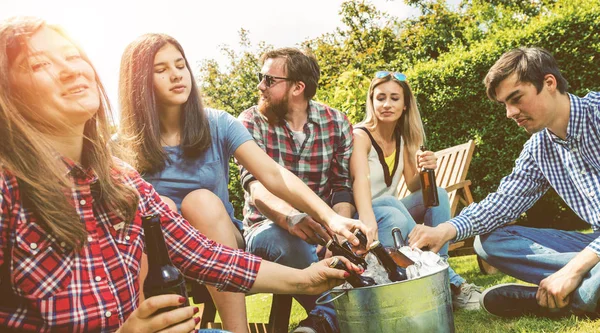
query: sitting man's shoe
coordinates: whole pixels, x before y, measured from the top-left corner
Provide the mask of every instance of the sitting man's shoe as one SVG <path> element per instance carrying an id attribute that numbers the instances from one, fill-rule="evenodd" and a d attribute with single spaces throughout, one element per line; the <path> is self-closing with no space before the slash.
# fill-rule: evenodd
<path id="1" fill-rule="evenodd" d="M 452 302 L 454 310 L 460 309 L 469 310 L 479 310 L 481 307 L 480 302 L 482 294 L 482 288 L 474 284 L 470 284 L 465 282 L 460 287 L 456 287 L 452 286 Z"/>
<path id="2" fill-rule="evenodd" d="M 301 321 L 296 329 L 293 330 L 292 333 L 333 333 L 331 326 L 327 320 L 323 316 L 315 314 L 309 314 L 307 318 Z"/>
<path id="3" fill-rule="evenodd" d="M 538 286 L 529 286 L 511 283 L 508 284 L 503 284 L 492 287 L 484 291 L 481 298 L 481 305 L 488 313 L 502 317 L 517 317 L 527 315 L 531 315 L 550 318 L 556 318 L 570 314 L 566 309 L 549 309 L 541 306 L 537 303 L 536 296 Z"/>

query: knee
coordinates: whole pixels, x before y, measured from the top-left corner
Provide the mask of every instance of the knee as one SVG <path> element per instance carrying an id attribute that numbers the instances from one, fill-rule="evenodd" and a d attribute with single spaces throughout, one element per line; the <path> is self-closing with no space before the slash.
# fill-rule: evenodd
<path id="1" fill-rule="evenodd" d="M 169 207 L 169 209 L 175 212 L 178 212 L 178 210 L 177 206 L 173 200 L 168 197 L 164 196 L 160 196 L 161 200 Z"/>
<path id="2" fill-rule="evenodd" d="M 183 200 L 181 206 L 181 212 L 184 217 L 188 218 L 192 216 L 196 217 L 201 216 L 203 220 L 212 220 L 224 214 L 227 215 L 226 210 L 220 198 L 210 191 L 205 189 L 200 189 L 190 192 Z"/>
<path id="3" fill-rule="evenodd" d="M 502 245 L 500 240 L 499 233 L 502 231 L 495 230 L 490 233 L 476 236 L 474 240 L 473 246 L 475 251 L 477 255 L 487 261 L 492 257 L 499 253 L 499 249 Z"/>

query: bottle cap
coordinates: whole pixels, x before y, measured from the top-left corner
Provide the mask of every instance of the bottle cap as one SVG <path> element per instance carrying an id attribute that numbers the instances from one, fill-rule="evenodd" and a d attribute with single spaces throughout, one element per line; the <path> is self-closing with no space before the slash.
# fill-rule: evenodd
<path id="1" fill-rule="evenodd" d="M 375 248 L 380 245 L 380 241 L 376 240 L 374 240 L 371 244 L 369 248 L 369 250 L 371 250 Z"/>

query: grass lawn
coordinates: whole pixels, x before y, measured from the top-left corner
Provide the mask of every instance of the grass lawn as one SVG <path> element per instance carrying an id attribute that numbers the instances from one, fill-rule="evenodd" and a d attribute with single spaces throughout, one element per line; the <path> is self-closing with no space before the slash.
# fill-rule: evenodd
<path id="1" fill-rule="evenodd" d="M 517 319 L 504 319 L 493 316 L 482 311 L 458 311 L 454 313 L 456 333 L 466 332 L 479 333 L 483 332 L 487 333 L 524 332 L 600 332 L 600 321 L 585 320 L 574 317 L 558 320 L 543 319 L 532 317 L 525 317 Z M 454 270 L 467 280 L 485 288 L 501 283 L 518 282 L 517 280 L 500 273 L 492 275 L 484 275 L 479 272 L 475 255 L 450 258 L 450 263 Z M 246 298 L 249 322 L 267 322 L 270 310 L 271 298 L 269 294 L 258 294 Z M 302 307 L 294 301 L 290 322 L 290 329 L 296 326 L 298 322 L 305 318 L 306 314 Z"/>

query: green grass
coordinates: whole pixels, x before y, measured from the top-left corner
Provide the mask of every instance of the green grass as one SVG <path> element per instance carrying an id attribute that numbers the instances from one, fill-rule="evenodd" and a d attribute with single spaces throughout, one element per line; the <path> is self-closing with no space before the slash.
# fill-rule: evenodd
<path id="1" fill-rule="evenodd" d="M 483 311 L 458 311 L 454 312 L 455 327 L 457 333 L 482 333 L 501 333 L 512 332 L 516 333 L 527 332 L 565 332 L 569 333 L 600 332 L 600 320 L 596 321 L 573 317 L 557 320 L 529 317 L 524 317 L 516 319 L 506 319 L 493 316 Z M 480 272 L 474 255 L 450 258 L 450 263 L 454 270 L 467 280 L 485 288 L 500 284 L 520 281 L 501 273 L 490 275 L 484 275 Z M 271 299 L 270 294 L 259 294 L 246 297 L 248 316 L 249 322 L 268 322 Z M 300 305 L 294 301 L 290 321 L 290 329 L 296 326 L 300 321 L 306 317 L 306 313 Z"/>

